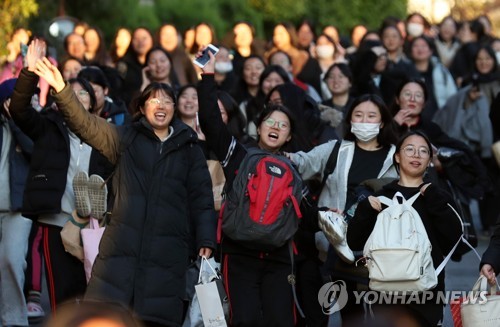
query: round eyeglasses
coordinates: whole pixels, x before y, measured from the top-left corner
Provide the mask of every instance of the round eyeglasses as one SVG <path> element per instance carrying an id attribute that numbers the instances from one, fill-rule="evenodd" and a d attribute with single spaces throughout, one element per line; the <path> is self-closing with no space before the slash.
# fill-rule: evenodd
<path id="1" fill-rule="evenodd" d="M 151 98 L 145 102 L 152 105 L 160 105 L 160 104 L 164 106 L 171 106 L 175 103 L 172 100 L 168 99 Z"/>
<path id="2" fill-rule="evenodd" d="M 422 158 L 429 158 L 430 156 L 430 150 L 426 147 L 420 147 L 418 148 L 412 145 L 405 146 L 407 147 L 402 148 L 403 153 L 408 157 L 415 157 L 417 154 L 418 152 L 418 156 Z"/>
<path id="3" fill-rule="evenodd" d="M 288 130 L 290 126 L 288 125 L 290 124 L 284 121 L 278 121 L 272 118 L 269 118 L 264 121 L 264 123 L 269 127 L 275 127 L 277 123 L 277 127 L 281 130 Z"/>

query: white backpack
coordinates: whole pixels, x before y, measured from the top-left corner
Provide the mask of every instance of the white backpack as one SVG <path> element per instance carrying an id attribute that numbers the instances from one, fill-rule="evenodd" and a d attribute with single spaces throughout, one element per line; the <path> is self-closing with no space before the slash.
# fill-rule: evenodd
<path id="1" fill-rule="evenodd" d="M 382 196 L 378 197 L 382 203 L 389 206 L 378 214 L 375 226 L 366 243 L 363 251 L 369 273 L 369 288 L 378 291 L 425 291 L 433 288 L 438 284 L 437 276 L 442 270 L 460 241 L 461 237 L 455 246 L 437 269 L 434 268 L 431 254 L 432 246 L 420 216 L 412 205 L 421 193 L 419 192 L 407 200 L 397 191 L 392 200 Z M 402 198 L 401 205 L 397 198 Z"/>

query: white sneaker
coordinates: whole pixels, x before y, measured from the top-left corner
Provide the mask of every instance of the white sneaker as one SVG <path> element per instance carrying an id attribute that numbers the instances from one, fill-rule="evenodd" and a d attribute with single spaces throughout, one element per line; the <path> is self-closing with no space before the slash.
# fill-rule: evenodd
<path id="1" fill-rule="evenodd" d="M 341 259 L 347 263 L 353 263 L 355 259 L 354 255 L 352 251 L 347 244 L 346 240 L 343 240 L 341 243 L 333 245 L 333 247 Z"/>
<path id="2" fill-rule="evenodd" d="M 106 182 L 98 175 L 93 175 L 89 176 L 88 183 L 88 193 L 90 201 L 91 213 L 92 216 L 97 219 L 103 219 L 104 215 L 107 210 L 107 196 L 108 192 Z"/>
<path id="3" fill-rule="evenodd" d="M 73 179 L 73 188 L 75 199 L 75 208 L 78 216 L 83 218 L 88 217 L 91 213 L 91 206 L 88 189 L 88 184 L 89 178 L 86 172 L 82 171 L 78 171 L 75 175 Z"/>
<path id="4" fill-rule="evenodd" d="M 318 216 L 318 223 L 320 228 L 325 234 L 329 242 L 333 245 L 339 244 L 346 239 L 347 228 L 347 224 L 345 221 L 343 216 L 335 212 L 331 211 L 319 211 Z"/>

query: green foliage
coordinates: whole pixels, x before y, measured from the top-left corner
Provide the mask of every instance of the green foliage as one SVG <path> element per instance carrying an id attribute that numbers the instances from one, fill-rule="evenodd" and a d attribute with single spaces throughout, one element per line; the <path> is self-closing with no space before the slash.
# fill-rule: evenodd
<path id="1" fill-rule="evenodd" d="M 109 43 L 118 27 L 124 26 L 132 29 L 139 26 L 145 26 L 154 32 L 161 24 L 169 22 L 175 24 L 181 32 L 201 22 L 209 22 L 214 28 L 219 40 L 223 39 L 226 33 L 230 32 L 235 22 L 242 20 L 250 21 L 255 26 L 258 36 L 263 38 L 270 37 L 272 33 L 272 28 L 277 22 L 286 21 L 297 23 L 304 18 L 308 18 L 314 21 L 319 27 L 331 24 L 336 25 L 343 34 L 348 33 L 351 27 L 359 23 L 365 24 L 370 28 L 377 28 L 384 17 L 391 15 L 404 18 L 406 10 L 406 0 L 351 0 L 347 1 L 339 0 L 190 0 L 103 0 L 96 1 L 79 0 L 64 0 L 66 14 L 100 27 L 105 34 Z M 57 5 L 54 0 L 38 0 L 41 7 L 47 10 L 40 10 L 47 22 L 57 15 Z M 22 0 L 34 2 L 36 0 Z"/>
<path id="2" fill-rule="evenodd" d="M 36 0 L 4 0 L 0 2 L 0 58 L 7 54 L 7 45 L 14 30 L 19 27 L 25 26 L 28 18 L 32 15 L 36 14 L 38 10 L 38 5 Z"/>
<path id="3" fill-rule="evenodd" d="M 337 27 L 342 34 L 348 34 L 351 28 L 358 24 L 364 24 L 370 29 L 378 29 L 383 19 L 388 16 L 392 16 L 404 18 L 406 14 L 406 0 L 379 0 L 375 1 L 357 0 L 342 1 L 340 0 L 335 1 L 329 0 L 318 0 L 311 2 L 310 17 L 316 17 L 316 23 L 321 27 L 328 25 L 333 25 Z"/>

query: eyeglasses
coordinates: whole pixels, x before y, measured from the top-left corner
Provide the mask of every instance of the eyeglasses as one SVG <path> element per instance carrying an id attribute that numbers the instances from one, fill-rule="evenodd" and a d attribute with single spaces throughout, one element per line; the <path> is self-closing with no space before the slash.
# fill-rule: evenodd
<path id="1" fill-rule="evenodd" d="M 84 90 L 77 90 L 79 91 L 74 91 L 75 95 L 80 98 L 85 98 L 89 97 L 89 92 L 88 92 Z"/>
<path id="2" fill-rule="evenodd" d="M 146 103 L 157 106 L 158 105 L 171 106 L 175 103 L 171 100 L 169 99 L 165 99 L 154 98 L 147 100 Z"/>
<path id="3" fill-rule="evenodd" d="M 277 125 L 280 130 L 288 130 L 290 126 L 289 125 L 287 122 L 283 121 L 279 121 L 272 119 L 274 118 L 269 118 L 264 121 L 264 123 L 269 127 L 273 127 Z"/>
<path id="4" fill-rule="evenodd" d="M 406 100 L 411 100 L 412 98 L 412 96 L 415 101 L 423 101 L 424 99 L 424 94 L 421 92 L 417 92 L 413 93 L 410 91 L 406 91 L 401 94 L 401 96 Z"/>
<path id="5" fill-rule="evenodd" d="M 419 157 L 424 158 L 429 158 L 430 156 L 430 151 L 428 148 L 424 147 L 422 147 L 418 148 L 412 145 L 408 145 L 402 149 L 403 153 L 408 157 L 412 157 L 416 156 L 417 152 L 418 152 Z"/>

